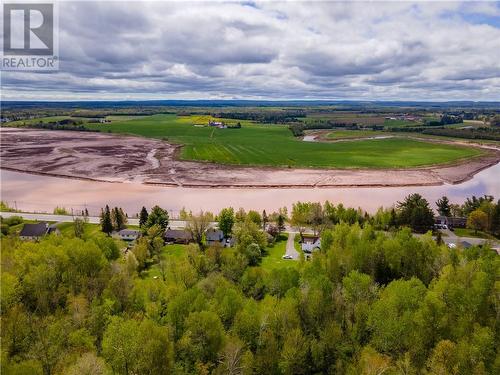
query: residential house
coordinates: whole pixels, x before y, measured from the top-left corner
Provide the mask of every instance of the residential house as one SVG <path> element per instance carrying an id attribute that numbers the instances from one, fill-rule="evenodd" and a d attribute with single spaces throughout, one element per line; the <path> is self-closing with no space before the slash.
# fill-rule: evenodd
<path id="1" fill-rule="evenodd" d="M 20 233 L 20 240 L 27 240 L 36 241 L 40 239 L 44 236 L 52 233 L 59 234 L 60 232 L 54 224 L 50 225 L 44 222 L 38 223 L 28 223 L 24 225 Z"/>
<path id="2" fill-rule="evenodd" d="M 472 244 L 466 241 L 460 241 L 460 246 L 465 249 L 467 249 L 473 246 L 472 245 Z"/>
<path id="3" fill-rule="evenodd" d="M 185 229 L 172 229 L 168 228 L 165 232 L 165 233 L 164 237 L 166 242 L 182 244 L 187 244 L 194 241 L 193 240 L 192 233 Z"/>
<path id="4" fill-rule="evenodd" d="M 138 230 L 127 229 L 123 229 L 118 232 L 117 233 L 117 234 L 121 240 L 128 241 L 134 241 L 138 239 L 136 238 L 139 238 L 141 232 Z"/>
<path id="5" fill-rule="evenodd" d="M 209 121 L 209 126 L 219 127 L 223 125 L 223 123 L 219 121 Z"/>
<path id="6" fill-rule="evenodd" d="M 466 226 L 467 218 L 463 217 L 452 217 L 440 216 L 436 216 L 435 219 L 435 224 L 442 225 L 446 225 L 450 228 L 465 228 Z"/>
<path id="7" fill-rule="evenodd" d="M 205 235 L 206 241 L 208 245 L 212 245 L 218 243 L 222 244 L 224 240 L 224 236 L 222 231 L 218 229 L 212 228 L 211 228 L 206 231 Z"/>
<path id="8" fill-rule="evenodd" d="M 303 239 L 301 245 L 302 251 L 305 253 L 311 253 L 316 250 L 319 250 L 321 246 L 321 241 L 319 236 L 303 234 Z"/>

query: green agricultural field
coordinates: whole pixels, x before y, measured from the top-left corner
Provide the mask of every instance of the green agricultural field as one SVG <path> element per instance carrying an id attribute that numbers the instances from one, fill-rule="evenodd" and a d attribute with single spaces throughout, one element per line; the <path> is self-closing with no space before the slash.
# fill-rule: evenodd
<path id="1" fill-rule="evenodd" d="M 358 138 L 362 138 L 378 136 L 386 136 L 391 134 L 382 131 L 362 130 L 336 130 L 328 133 L 327 137 L 331 139 L 343 139 Z"/>
<path id="2" fill-rule="evenodd" d="M 113 122 L 126 121 L 140 119 L 144 118 L 146 116 L 136 115 L 108 115 L 107 117 L 106 115 L 106 120 Z"/>
<path id="3" fill-rule="evenodd" d="M 6 123 L 2 124 L 5 126 L 18 126 L 34 124 L 40 123 L 44 123 L 55 122 L 71 118 L 70 116 L 51 116 L 49 117 L 41 117 L 30 119 L 19 120 L 13 121 Z"/>
<path id="4" fill-rule="evenodd" d="M 64 120 L 71 119 L 75 121 L 80 121 L 84 123 L 92 119 L 92 118 L 83 117 L 65 116 L 49 116 L 45 117 L 40 117 L 29 119 L 18 120 L 9 122 L 3 124 L 3 126 L 10 127 L 21 127 L 25 125 L 30 125 L 42 123 L 48 123 L 52 122 L 52 123 Z M 117 116 L 110 116 L 113 117 L 119 117 Z"/>
<path id="5" fill-rule="evenodd" d="M 123 133 L 161 139 L 184 145 L 181 154 L 182 159 L 241 165 L 296 167 L 345 168 L 390 168 L 411 167 L 446 163 L 465 158 L 475 157 L 482 153 L 479 149 L 458 146 L 439 144 L 400 138 L 332 143 L 306 142 L 294 137 L 285 125 L 266 125 L 254 124 L 248 121 L 241 121 L 242 129 L 220 129 L 201 125 L 208 122 L 207 118 L 194 118 L 190 116 L 162 115 L 154 115 L 139 119 L 103 124 L 84 124 L 87 128 L 100 130 L 106 132 Z M 223 120 L 235 124 L 238 120 Z"/>
<path id="6" fill-rule="evenodd" d="M 386 128 L 397 127 L 411 127 L 422 126 L 421 122 L 414 121 L 398 120 L 390 120 L 386 119 L 383 124 Z"/>

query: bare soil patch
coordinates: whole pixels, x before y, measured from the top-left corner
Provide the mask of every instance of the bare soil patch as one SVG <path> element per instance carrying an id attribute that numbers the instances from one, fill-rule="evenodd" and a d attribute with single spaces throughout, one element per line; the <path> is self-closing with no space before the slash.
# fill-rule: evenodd
<path id="1" fill-rule="evenodd" d="M 0 128 L 0 154 L 1 168 L 23 172 L 73 178 L 112 182 L 138 182 L 157 185 L 195 187 L 245 187 L 268 188 L 326 187 L 399 186 L 438 185 L 445 183 L 459 183 L 469 179 L 478 172 L 500 161 L 500 150 L 490 147 L 484 157 L 476 158 L 451 165 L 419 168 L 382 170 L 378 169 L 290 169 L 232 166 L 209 163 L 183 161 L 176 158 L 181 147 L 158 140 L 112 134 L 24 129 Z"/>

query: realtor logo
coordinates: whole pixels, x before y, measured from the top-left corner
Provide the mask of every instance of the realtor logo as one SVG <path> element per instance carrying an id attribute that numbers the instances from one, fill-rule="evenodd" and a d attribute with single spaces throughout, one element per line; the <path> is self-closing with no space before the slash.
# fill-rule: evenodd
<path id="1" fill-rule="evenodd" d="M 48 3 L 33 3 L 25 2 L 21 3 L 13 2 L 3 4 L 3 45 L 2 70 L 56 70 L 58 66 L 57 50 L 56 29 L 57 18 L 55 16 L 55 8 L 54 4 Z"/>

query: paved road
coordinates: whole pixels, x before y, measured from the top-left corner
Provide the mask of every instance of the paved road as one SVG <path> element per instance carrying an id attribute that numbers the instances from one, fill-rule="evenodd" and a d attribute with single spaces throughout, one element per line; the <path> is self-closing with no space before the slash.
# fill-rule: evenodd
<path id="1" fill-rule="evenodd" d="M 292 256 L 293 259 L 299 259 L 299 254 L 295 247 L 294 241 L 296 234 L 295 232 L 289 232 L 288 235 L 288 237 L 286 245 L 286 249 L 285 254 L 288 255 Z"/>
<path id="2" fill-rule="evenodd" d="M 465 241 L 473 245 L 482 245 L 486 243 L 490 243 L 494 247 L 498 245 L 498 241 L 486 239 L 469 237 L 460 237 L 456 235 L 453 231 L 447 230 L 440 230 L 445 236 L 441 237 L 446 244 L 454 244 L 458 246 L 460 245 L 460 242 Z M 416 236 L 422 236 L 419 234 L 413 234 Z"/>
<path id="3" fill-rule="evenodd" d="M 53 222 L 73 222 L 75 217 L 80 217 L 82 216 L 62 215 L 46 214 L 30 213 L 8 212 L 0 212 L 0 216 L 7 218 L 14 216 L 20 216 L 26 220 L 44 221 Z M 172 228 L 184 228 L 186 225 L 186 221 L 174 220 L 169 222 L 169 226 Z M 100 217 L 88 216 L 89 223 L 98 224 L 100 223 Z M 131 225 L 139 225 L 139 219 L 133 218 L 129 218 L 127 222 Z"/>

